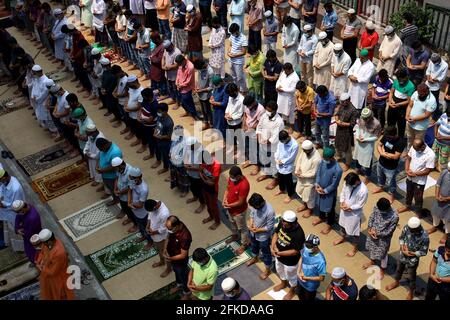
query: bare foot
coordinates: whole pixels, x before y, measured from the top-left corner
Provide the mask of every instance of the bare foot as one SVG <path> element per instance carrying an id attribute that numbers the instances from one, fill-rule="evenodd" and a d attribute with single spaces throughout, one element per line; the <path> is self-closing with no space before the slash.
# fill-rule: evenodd
<path id="1" fill-rule="evenodd" d="M 195 211 L 195 213 L 200 213 L 204 210 L 205 206 L 205 204 L 201 204 Z"/>
<path id="2" fill-rule="evenodd" d="M 413 300 L 414 296 L 413 292 L 411 291 L 409 291 L 405 299 L 408 300 Z"/>
<path id="3" fill-rule="evenodd" d="M 282 282 L 274 287 L 273 288 L 274 291 L 277 292 L 287 287 L 287 283 L 283 281 Z"/>
<path id="4" fill-rule="evenodd" d="M 145 161 L 153 158 L 155 156 L 152 154 L 148 154 L 150 155 L 146 155 L 143 159 Z"/>
<path id="5" fill-rule="evenodd" d="M 159 276 L 162 278 L 164 278 L 168 276 L 172 271 L 171 269 L 167 269 Z M 176 287 L 177 288 L 178 288 L 179 291 L 180 289 L 181 288 Z M 174 289 L 176 289 L 174 288 L 172 288 L 171 291 Z M 177 292 L 176 290 L 175 293 Z"/>
<path id="6" fill-rule="evenodd" d="M 163 168 L 157 171 L 158 176 L 159 175 L 162 174 L 166 172 L 168 172 L 169 169 L 167 168 Z"/>
<path id="7" fill-rule="evenodd" d="M 190 198 L 186 200 L 186 203 L 189 204 L 197 201 L 199 199 L 195 197 L 192 198 Z"/>
<path id="8" fill-rule="evenodd" d="M 262 280 L 266 280 L 269 276 L 271 274 L 271 270 L 268 268 L 266 268 L 265 271 L 260 274 L 259 277 Z"/>
<path id="9" fill-rule="evenodd" d="M 152 264 L 152 268 L 155 268 L 165 265 L 165 262 L 164 261 L 160 261 Z"/>
<path id="10" fill-rule="evenodd" d="M 250 174 L 250 175 L 255 176 L 260 172 L 260 170 L 259 166 L 255 166 L 255 168 Z"/>
<path id="11" fill-rule="evenodd" d="M 159 167 L 161 163 L 161 161 L 157 161 L 150 167 L 154 169 L 155 168 Z"/>
<path id="12" fill-rule="evenodd" d="M 430 234 L 435 233 L 437 231 L 437 227 L 434 227 L 434 226 L 426 231 L 428 232 L 426 233 Z"/>
<path id="13" fill-rule="evenodd" d="M 261 176 L 256 179 L 258 183 L 259 182 L 260 182 L 269 178 L 269 176 L 265 175 L 263 176 Z"/>
<path id="14" fill-rule="evenodd" d="M 286 197 L 285 198 L 283 202 L 286 204 L 289 204 L 292 200 L 292 198 L 288 196 Z"/>
<path id="15" fill-rule="evenodd" d="M 305 210 L 306 208 L 307 207 L 303 204 L 298 208 L 296 209 L 297 213 L 299 213 Z"/>
<path id="16" fill-rule="evenodd" d="M 372 190 L 372 194 L 375 194 L 383 192 L 383 188 L 380 187 L 378 188 L 373 191 Z"/>
<path id="17" fill-rule="evenodd" d="M 316 219 L 312 222 L 313 227 L 314 226 L 315 226 L 319 224 L 324 222 L 325 221 L 319 218 L 318 218 Z"/>
<path id="18" fill-rule="evenodd" d="M 303 218 L 308 218 L 312 215 L 312 211 L 309 209 L 307 209 L 302 215 Z"/>
<path id="19" fill-rule="evenodd" d="M 407 206 L 404 206 L 400 208 L 396 211 L 399 213 L 401 213 L 409 211 L 411 209 Z"/>
<path id="20" fill-rule="evenodd" d="M 203 225 L 204 224 L 209 223 L 209 222 L 214 220 L 213 219 L 212 217 L 208 217 L 202 220 Z"/>
<path id="21" fill-rule="evenodd" d="M 295 293 L 293 289 L 294 288 L 290 288 L 290 289 L 287 294 L 283 297 L 283 300 L 292 300 L 293 296 L 294 298 Z"/>
<path id="22" fill-rule="evenodd" d="M 345 237 L 341 237 L 339 238 L 334 241 L 333 240 L 333 245 L 336 246 L 343 243 L 344 241 L 345 243 Z"/>
<path id="23" fill-rule="evenodd" d="M 134 225 L 126 231 L 129 233 L 133 233 L 137 231 L 138 229 L 139 228 L 135 225 Z"/>
<path id="24" fill-rule="evenodd" d="M 279 190 L 279 191 L 275 193 L 275 196 L 278 196 L 287 193 L 284 191 Z"/>
<path id="25" fill-rule="evenodd" d="M 356 248 L 353 248 L 353 249 L 346 253 L 346 256 L 350 257 L 354 257 L 358 251 Z"/>
<path id="26" fill-rule="evenodd" d="M 255 257 L 253 258 L 246 263 L 246 265 L 247 267 L 252 265 L 258 262 L 258 259 Z"/>
<path id="27" fill-rule="evenodd" d="M 187 196 L 188 192 L 184 192 L 180 194 L 180 198 L 183 198 Z"/>
<path id="28" fill-rule="evenodd" d="M 398 287 L 399 285 L 399 281 L 395 281 L 385 287 L 386 291 L 390 291 Z"/>
<path id="29" fill-rule="evenodd" d="M 210 226 L 209 227 L 210 230 L 214 230 L 218 228 L 217 227 L 221 224 L 219 223 L 215 223 Z"/>
<path id="30" fill-rule="evenodd" d="M 95 181 L 91 183 L 91 186 L 94 187 L 99 185 L 100 183 Z"/>

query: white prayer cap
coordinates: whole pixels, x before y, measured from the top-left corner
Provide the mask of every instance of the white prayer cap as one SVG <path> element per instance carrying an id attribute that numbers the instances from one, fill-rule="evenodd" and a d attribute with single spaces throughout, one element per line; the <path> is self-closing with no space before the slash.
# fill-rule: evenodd
<path id="1" fill-rule="evenodd" d="M 389 25 L 384 29 L 385 34 L 392 34 L 390 33 L 394 32 L 394 30 L 393 26 Z"/>
<path id="2" fill-rule="evenodd" d="M 335 42 L 334 47 L 333 49 L 337 51 L 339 51 L 343 49 L 343 45 L 340 43 L 336 43 Z"/>
<path id="3" fill-rule="evenodd" d="M 111 164 L 114 167 L 116 167 L 122 164 L 123 163 L 123 159 L 120 158 L 120 157 L 116 157 L 112 159 Z"/>
<path id="4" fill-rule="evenodd" d="M 48 229 L 42 229 L 39 233 L 39 239 L 44 242 L 48 241 L 52 236 L 53 235 L 51 231 Z"/>
<path id="5" fill-rule="evenodd" d="M 134 167 L 130 169 L 130 174 L 129 172 L 130 177 L 141 177 L 142 175 L 142 173 L 140 169 L 136 167 Z"/>
<path id="6" fill-rule="evenodd" d="M 188 12 L 190 12 L 194 10 L 194 6 L 192 4 L 188 4 L 190 5 L 187 5 L 186 10 Z"/>
<path id="7" fill-rule="evenodd" d="M 301 146 L 303 150 L 309 150 L 313 149 L 314 145 L 313 144 L 310 140 L 307 140 L 303 141 L 303 142 Z"/>
<path id="8" fill-rule="evenodd" d="M 74 30 L 75 28 L 76 27 L 72 24 L 68 24 L 67 26 L 68 30 Z"/>
<path id="9" fill-rule="evenodd" d="M 60 9 L 62 8 L 56 8 L 55 10 L 54 8 L 53 14 L 55 15 L 59 15 L 63 13 L 64 12 Z"/>
<path id="10" fill-rule="evenodd" d="M 172 46 L 172 42 L 169 40 L 167 39 L 163 41 L 163 46 L 166 50 L 171 44 Z"/>
<path id="11" fill-rule="evenodd" d="M 42 67 L 39 65 L 35 64 L 32 68 L 32 71 L 38 72 L 36 71 L 42 71 Z"/>
<path id="12" fill-rule="evenodd" d="M 91 55 L 97 55 L 101 52 L 100 49 L 96 48 L 93 48 L 91 51 Z"/>
<path id="13" fill-rule="evenodd" d="M 32 245 L 36 245 L 41 241 L 39 235 L 37 234 L 33 234 L 30 238 L 30 242 Z"/>
<path id="14" fill-rule="evenodd" d="M 272 11 L 268 10 L 264 12 L 264 16 L 266 17 L 270 17 L 272 15 Z"/>
<path id="15" fill-rule="evenodd" d="M 341 279 L 346 276 L 346 272 L 344 268 L 340 267 L 336 267 L 332 270 L 331 277 L 335 279 Z"/>
<path id="16" fill-rule="evenodd" d="M 55 93 L 59 91 L 61 88 L 61 86 L 57 84 L 53 85 L 49 90 L 51 93 Z"/>
<path id="17" fill-rule="evenodd" d="M 312 25 L 308 24 L 306 24 L 303 29 L 305 32 L 308 31 L 312 30 Z"/>
<path id="18" fill-rule="evenodd" d="M 44 83 L 47 88 L 49 88 L 53 86 L 54 84 L 55 86 L 55 82 L 51 79 L 49 78 L 45 80 Z"/>
<path id="19" fill-rule="evenodd" d="M 93 132 L 97 130 L 96 125 L 93 123 L 89 123 L 86 127 L 86 131 L 89 132 Z"/>
<path id="20" fill-rule="evenodd" d="M 411 217 L 408 221 L 408 227 L 412 229 L 415 229 L 421 226 L 421 222 L 419 218 L 415 217 Z"/>
<path id="21" fill-rule="evenodd" d="M 368 20 L 370 21 L 367 21 L 365 27 L 367 28 L 365 29 L 373 30 L 375 29 L 375 25 L 372 21 Z"/>
<path id="22" fill-rule="evenodd" d="M 228 277 L 224 279 L 221 284 L 222 289 L 224 292 L 228 292 L 232 291 L 235 287 L 236 286 L 236 282 L 235 279 L 231 278 L 232 277 Z"/>
<path id="23" fill-rule="evenodd" d="M 189 146 L 196 145 L 194 144 L 198 143 L 198 139 L 197 138 L 193 136 L 190 136 L 186 138 L 186 145 Z"/>
<path id="24" fill-rule="evenodd" d="M 450 169 L 450 162 L 449 161 L 447 166 L 449 171 Z"/>
<path id="25" fill-rule="evenodd" d="M 322 31 L 322 32 L 319 33 L 318 38 L 319 40 L 323 40 L 323 39 L 327 38 L 327 33 Z"/>
<path id="26" fill-rule="evenodd" d="M 110 60 L 104 57 L 102 57 L 99 61 L 101 65 L 108 65 L 110 64 Z"/>
<path id="27" fill-rule="evenodd" d="M 13 201 L 12 205 L 12 209 L 17 212 L 22 209 L 25 205 L 24 201 L 20 200 L 16 200 L 14 201 Z"/>
<path id="28" fill-rule="evenodd" d="M 134 82 L 138 80 L 136 76 L 134 75 L 130 75 L 129 77 L 128 75 L 127 82 L 129 83 Z"/>
<path id="29" fill-rule="evenodd" d="M 352 8 L 348 10 L 347 13 L 350 14 L 354 14 L 357 12 Z"/>
<path id="30" fill-rule="evenodd" d="M 291 222 L 291 223 L 296 221 L 297 217 L 295 213 L 291 210 L 288 210 L 283 213 L 282 219 L 287 222 Z"/>
<path id="31" fill-rule="evenodd" d="M 350 99 L 350 95 L 346 92 L 345 92 L 341 94 L 339 98 L 340 101 L 345 101 L 349 99 Z"/>

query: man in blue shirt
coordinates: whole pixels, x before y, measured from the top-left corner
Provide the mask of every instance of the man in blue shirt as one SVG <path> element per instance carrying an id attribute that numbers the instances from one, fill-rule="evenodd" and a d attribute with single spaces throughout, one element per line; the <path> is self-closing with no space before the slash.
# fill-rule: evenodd
<path id="1" fill-rule="evenodd" d="M 338 17 L 336 12 L 333 8 L 332 5 L 332 1 L 328 1 L 324 4 L 325 12 L 320 29 L 326 32 L 327 33 L 327 37 L 331 42 L 333 39 L 334 32 L 335 26 L 336 26 L 338 21 Z"/>
<path id="2" fill-rule="evenodd" d="M 282 130 L 279 134 L 279 141 L 274 157 L 278 174 L 279 192 L 275 195 L 285 194 L 287 191 L 287 196 L 284 200 L 284 203 L 290 203 L 296 193 L 292 177 L 292 172 L 294 171 L 295 161 L 298 151 L 298 144 L 296 140 L 291 138 L 286 130 Z"/>
<path id="3" fill-rule="evenodd" d="M 331 277 L 331 281 L 330 285 L 326 288 L 326 300 L 347 300 L 351 301 L 353 300 L 357 300 L 358 292 L 358 288 L 354 280 L 348 276 L 344 268 L 340 267 L 336 267 L 332 270 Z"/>
<path id="4" fill-rule="evenodd" d="M 424 300 L 435 300 L 438 295 L 440 301 L 450 301 L 450 238 L 446 239 L 445 246 L 440 246 L 435 252 L 432 260 L 430 266 L 430 274 L 428 282 L 426 295 Z"/>
<path id="5" fill-rule="evenodd" d="M 96 141 L 96 146 L 100 151 L 99 158 L 96 170 L 102 175 L 103 182 L 105 187 L 105 191 L 109 191 L 108 193 L 114 198 L 106 204 L 109 206 L 119 203 L 119 197 L 114 193 L 114 189 L 115 181 L 117 176 L 117 172 L 116 168 L 112 164 L 112 160 L 117 157 L 122 159 L 123 157 L 122 151 L 120 149 L 116 144 L 106 139 L 102 138 L 98 138 Z M 119 218 L 123 217 L 125 214 L 124 212 L 123 215 Z"/>
<path id="6" fill-rule="evenodd" d="M 317 87 L 316 92 L 317 94 L 314 100 L 314 106 L 316 113 L 316 131 L 315 135 L 317 148 L 329 147 L 329 128 L 331 121 L 336 105 L 336 101 L 334 95 L 328 91 L 326 87 L 322 85 Z"/>
<path id="7" fill-rule="evenodd" d="M 311 301 L 315 300 L 316 294 L 321 282 L 324 281 L 326 274 L 326 261 L 324 256 L 319 247 L 320 241 L 319 237 L 313 234 L 309 234 L 306 238 L 305 245 L 300 258 L 298 273 L 298 292 L 299 300 L 304 300 Z"/>

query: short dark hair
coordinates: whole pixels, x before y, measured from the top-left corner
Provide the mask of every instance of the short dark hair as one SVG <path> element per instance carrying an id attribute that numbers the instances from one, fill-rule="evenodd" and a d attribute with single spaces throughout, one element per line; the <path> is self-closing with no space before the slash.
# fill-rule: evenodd
<path id="1" fill-rule="evenodd" d="M 179 218 L 178 217 L 174 215 L 170 215 L 167 219 L 168 222 L 169 220 L 172 226 L 173 227 L 174 227 L 178 226 L 181 222 Z"/>
<path id="2" fill-rule="evenodd" d="M 168 112 L 169 108 L 167 103 L 160 103 L 157 108 L 157 110 L 162 110 L 160 111 Z"/>
<path id="3" fill-rule="evenodd" d="M 193 253 L 192 257 L 193 259 L 193 261 L 197 262 L 197 263 L 205 260 L 209 255 L 205 248 L 196 248 Z"/>
<path id="4" fill-rule="evenodd" d="M 276 52 L 275 50 L 271 49 L 269 49 L 266 53 L 266 58 L 275 58 L 277 57 Z"/>
<path id="5" fill-rule="evenodd" d="M 386 69 L 382 69 L 378 72 L 378 76 L 383 78 L 387 78 L 388 77 L 388 73 Z"/>
<path id="6" fill-rule="evenodd" d="M 422 45 L 421 41 L 419 40 L 414 41 L 411 45 L 411 48 L 415 50 L 418 49 L 420 49 Z"/>
<path id="7" fill-rule="evenodd" d="M 257 53 L 258 51 L 257 47 L 253 44 L 250 44 L 248 47 L 247 51 L 249 55 L 250 54 L 251 55 Z"/>
<path id="8" fill-rule="evenodd" d="M 238 90 L 238 88 L 236 84 L 235 83 L 231 83 L 227 85 L 226 89 L 226 93 L 229 94 L 233 92 L 237 92 Z"/>
<path id="9" fill-rule="evenodd" d="M 141 91 L 141 93 L 142 97 L 153 98 L 154 96 L 153 90 L 150 88 L 146 88 Z"/>
<path id="10" fill-rule="evenodd" d="M 152 199 L 147 199 L 144 204 L 144 206 L 145 210 L 150 211 L 154 211 L 155 208 L 158 202 L 156 200 Z"/>
<path id="11" fill-rule="evenodd" d="M 133 13 L 130 9 L 126 9 L 128 10 L 125 10 L 124 14 L 125 16 L 129 16 L 133 15 Z"/>
<path id="12" fill-rule="evenodd" d="M 69 32 L 69 30 L 66 24 L 64 24 L 61 28 L 61 32 L 65 34 Z"/>
<path id="13" fill-rule="evenodd" d="M 398 70 L 395 75 L 396 75 L 397 78 L 404 78 L 408 76 L 407 70 L 404 68 L 402 68 Z"/>
<path id="14" fill-rule="evenodd" d="M 288 62 L 289 63 L 285 63 L 283 66 L 283 70 L 292 70 L 293 68 L 292 64 Z"/>
<path id="15" fill-rule="evenodd" d="M 359 289 L 359 300 L 370 300 L 377 296 L 377 290 L 374 288 L 367 285 L 365 285 Z"/>
<path id="16" fill-rule="evenodd" d="M 185 57 L 181 54 L 179 55 L 177 55 L 175 59 L 175 61 L 177 64 L 181 64 L 185 59 Z"/>
<path id="17" fill-rule="evenodd" d="M 133 25 L 133 29 L 137 30 L 138 29 L 143 25 L 139 22 L 135 22 Z"/>
<path id="18" fill-rule="evenodd" d="M 249 106 L 251 105 L 256 101 L 254 97 L 252 95 L 248 95 L 244 97 L 243 103 L 245 106 Z"/>
<path id="19" fill-rule="evenodd" d="M 97 137 L 96 144 L 97 148 L 102 149 L 102 148 L 107 146 L 110 142 L 110 141 L 104 138 L 100 138 L 102 137 L 98 138 Z"/>
<path id="20" fill-rule="evenodd" d="M 324 94 L 328 93 L 328 91 L 327 87 L 323 85 L 319 85 L 316 89 L 316 93 L 319 94 Z"/>
<path id="21" fill-rule="evenodd" d="M 393 125 L 394 126 L 388 126 L 385 130 L 385 135 L 390 136 L 397 136 L 398 130 L 397 132 L 397 127 Z"/>
<path id="22" fill-rule="evenodd" d="M 391 205 L 390 201 L 386 198 L 383 197 L 379 199 L 376 204 L 377 208 L 381 211 L 387 211 L 391 206 Z"/>
<path id="23" fill-rule="evenodd" d="M 446 249 L 450 249 L 450 237 L 447 237 L 447 241 L 446 239 L 444 246 Z"/>
<path id="24" fill-rule="evenodd" d="M 229 32 L 233 34 L 233 33 L 241 31 L 240 30 L 240 28 L 238 24 L 234 23 L 232 23 L 229 27 Z"/>
<path id="25" fill-rule="evenodd" d="M 69 103 L 79 102 L 77 95 L 73 93 L 69 93 L 66 97 L 66 101 Z"/>
<path id="26" fill-rule="evenodd" d="M 111 74 L 116 75 L 121 72 L 123 71 L 123 70 L 120 65 L 113 65 L 111 68 Z"/>
<path id="27" fill-rule="evenodd" d="M 229 175 L 234 177 L 237 176 L 241 176 L 242 174 L 242 172 L 241 168 L 235 165 L 231 167 L 229 171 Z"/>
<path id="28" fill-rule="evenodd" d="M 356 182 L 360 181 L 359 175 L 353 172 L 350 172 L 344 179 L 346 183 L 346 184 L 351 185 L 353 186 Z"/>
<path id="29" fill-rule="evenodd" d="M 283 141 L 287 139 L 289 137 L 289 133 L 285 130 L 281 130 L 279 133 L 279 141 Z"/>
<path id="30" fill-rule="evenodd" d="M 412 24 L 414 20 L 414 16 L 409 12 L 405 12 L 403 15 L 403 17 L 407 22 L 411 24 L 411 22 Z"/>
<path id="31" fill-rule="evenodd" d="M 258 207 L 264 203 L 265 201 L 262 195 L 258 193 L 253 193 L 249 199 L 248 202 L 249 205 L 253 207 Z"/>
<path id="32" fill-rule="evenodd" d="M 213 16 L 211 20 L 211 24 L 217 25 L 216 24 L 222 25 L 221 24 L 221 22 L 219 17 L 217 16 Z"/>
<path id="33" fill-rule="evenodd" d="M 292 18 L 288 15 L 286 15 L 283 19 L 283 21 L 282 21 L 284 25 L 289 24 L 293 22 Z"/>
<path id="34" fill-rule="evenodd" d="M 298 81 L 296 85 L 296 89 L 298 90 L 302 89 L 306 87 L 306 83 L 304 81 L 300 80 L 301 81 Z"/>
<path id="35" fill-rule="evenodd" d="M 269 108 L 274 111 L 277 111 L 278 107 L 277 103 L 274 101 L 270 101 L 266 103 L 265 106 L 267 108 Z"/>
<path id="36" fill-rule="evenodd" d="M 202 59 L 200 59 L 195 61 L 194 62 L 194 68 L 198 70 L 202 69 L 204 68 L 206 64 L 206 60 Z"/>

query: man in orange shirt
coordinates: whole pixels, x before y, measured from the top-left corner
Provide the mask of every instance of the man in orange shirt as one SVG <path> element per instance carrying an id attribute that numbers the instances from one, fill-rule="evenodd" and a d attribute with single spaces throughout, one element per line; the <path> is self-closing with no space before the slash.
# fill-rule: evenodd
<path id="1" fill-rule="evenodd" d="M 237 166 L 230 167 L 228 185 L 223 197 L 223 204 L 224 209 L 228 210 L 228 215 L 232 226 L 231 227 L 233 234 L 231 238 L 226 241 L 227 244 L 237 240 L 241 240 L 241 247 L 236 250 L 236 254 L 242 254 L 249 245 L 250 241 L 248 234 L 246 216 L 248 205 L 247 198 L 250 190 L 250 186 L 247 178 L 243 176 L 241 169 Z"/>
<path id="2" fill-rule="evenodd" d="M 375 25 L 372 21 L 368 20 L 365 26 L 366 30 L 362 33 L 360 41 L 359 48 L 360 50 L 365 49 L 367 49 L 369 53 L 368 56 L 369 60 L 372 61 L 374 56 L 374 51 L 375 47 L 377 44 L 379 39 L 379 35 L 378 34 L 375 30 Z"/>
<path id="3" fill-rule="evenodd" d="M 67 272 L 68 264 L 68 256 L 62 243 L 60 240 L 56 239 L 51 231 L 47 229 L 43 229 L 39 234 L 39 239 L 42 244 L 42 249 L 37 262 L 37 266 L 40 271 L 40 294 L 41 300 L 74 300 L 74 294 L 73 289 L 68 288 L 67 283 L 69 276 Z"/>

